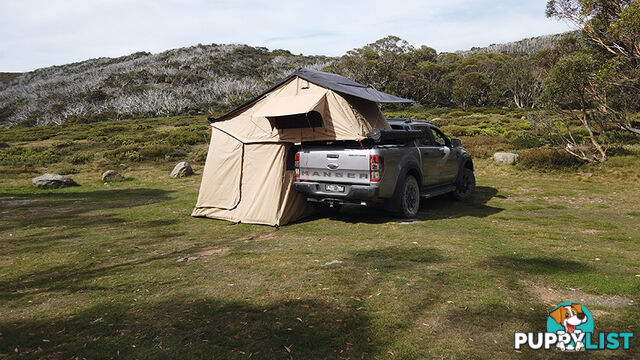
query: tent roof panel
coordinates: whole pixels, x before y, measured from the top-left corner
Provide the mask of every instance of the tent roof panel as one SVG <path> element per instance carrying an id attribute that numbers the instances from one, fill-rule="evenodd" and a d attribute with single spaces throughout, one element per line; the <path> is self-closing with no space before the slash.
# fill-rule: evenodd
<path id="1" fill-rule="evenodd" d="M 300 68 L 286 78 L 283 82 L 297 76 L 337 92 L 350 95 L 367 100 L 379 103 L 411 103 L 415 101 L 399 97 L 379 91 L 372 87 L 361 84 L 340 75 L 302 68 Z"/>
<path id="2" fill-rule="evenodd" d="M 316 108 L 326 95 L 326 91 L 307 95 L 287 96 L 279 97 L 272 99 L 261 108 L 256 111 L 255 115 L 265 117 L 273 117 L 291 115 L 308 113 Z"/>
<path id="3" fill-rule="evenodd" d="M 361 84 L 340 75 L 315 70 L 300 68 L 254 99 L 242 105 L 217 119 L 210 118 L 210 121 L 216 121 L 225 120 L 245 109 L 262 99 L 269 93 L 294 78 L 297 77 L 307 80 L 318 85 L 337 92 L 353 96 L 377 103 L 411 103 L 415 101 L 380 92 L 372 87 Z"/>

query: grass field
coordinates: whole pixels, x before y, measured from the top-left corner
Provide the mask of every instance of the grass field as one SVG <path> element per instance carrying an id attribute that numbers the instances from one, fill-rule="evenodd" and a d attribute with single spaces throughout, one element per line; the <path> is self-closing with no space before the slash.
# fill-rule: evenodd
<path id="1" fill-rule="evenodd" d="M 199 176 L 178 180 L 168 179 L 169 165 L 128 171 L 131 180 L 104 185 L 96 176 L 80 174 L 74 177 L 83 186 L 58 190 L 34 190 L 26 179 L 2 184 L 0 196 L 2 226 L 0 290 L 0 348 L 3 356 L 41 358 L 353 358 L 520 358 L 512 349 L 513 331 L 544 331 L 546 313 L 560 301 L 581 301 L 594 313 L 597 331 L 638 331 L 640 316 L 635 303 L 640 301 L 640 218 L 638 181 L 624 182 L 597 174 L 588 178 L 578 174 L 540 174 L 480 161 L 476 164 L 479 188 L 472 202 L 455 203 L 441 197 L 423 205 L 416 223 L 403 224 L 369 210 L 347 209 L 331 218 L 314 218 L 278 229 L 188 217 L 197 196 Z M 598 352 L 601 357 L 637 357 L 640 344 L 633 338 L 631 352 Z M 552 353 L 533 352 L 527 356 L 545 358 Z M 196 261 L 176 262 L 180 258 L 198 256 Z M 335 259 L 343 263 L 325 265 Z"/>
<path id="2" fill-rule="evenodd" d="M 328 218 L 314 217 L 279 229 L 189 217 L 197 196 L 203 162 L 195 161 L 196 176 L 174 180 L 167 177 L 177 159 L 170 152 L 158 161 L 116 160 L 100 155 L 113 150 L 110 135 L 94 146 L 70 132 L 55 137 L 12 143 L 10 147 L 49 146 L 70 141 L 63 149 L 98 149 L 86 162 L 69 163 L 72 152 L 59 153 L 50 165 L 32 164 L 13 173 L 5 163 L 0 184 L 0 358 L 90 359 L 147 358 L 257 359 L 262 358 L 318 359 L 329 358 L 387 359 L 548 358 L 567 356 L 553 351 L 513 351 L 513 333 L 545 331 L 547 313 L 560 302 L 577 300 L 589 308 L 595 319 L 596 332 L 635 331 L 630 351 L 597 351 L 586 355 L 601 358 L 636 358 L 640 356 L 640 315 L 637 304 L 640 300 L 640 166 L 637 154 L 614 157 L 605 165 L 541 171 L 520 166 L 500 166 L 485 158 L 476 158 L 477 191 L 472 201 L 456 203 L 443 196 L 423 203 L 417 221 L 407 223 L 387 217 L 377 210 L 348 208 Z M 76 167 L 71 176 L 82 186 L 55 190 L 35 189 L 29 181 L 42 168 Z M 100 172 L 108 167 L 118 168 L 128 180 L 106 184 L 100 181 Z M 190 149 L 172 148 L 192 161 L 204 143 Z M 197 260 L 177 262 L 193 256 Z"/>

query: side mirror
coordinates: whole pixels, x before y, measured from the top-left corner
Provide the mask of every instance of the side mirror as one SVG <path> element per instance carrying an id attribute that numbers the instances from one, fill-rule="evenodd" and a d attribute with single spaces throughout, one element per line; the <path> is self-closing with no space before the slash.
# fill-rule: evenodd
<path id="1" fill-rule="evenodd" d="M 460 139 L 454 138 L 452 139 L 451 140 L 451 144 L 452 148 L 462 147 L 462 143 Z"/>

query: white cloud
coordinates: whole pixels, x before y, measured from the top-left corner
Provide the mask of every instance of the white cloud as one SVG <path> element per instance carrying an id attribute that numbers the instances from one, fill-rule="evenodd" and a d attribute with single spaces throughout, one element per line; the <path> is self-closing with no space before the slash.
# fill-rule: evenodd
<path id="1" fill-rule="evenodd" d="M 202 43 L 245 43 L 256 46 L 288 49 L 294 53 L 338 55 L 390 34 L 400 36 L 415 45 L 428 45 L 440 51 L 451 51 L 569 30 L 567 24 L 544 18 L 545 0 L 507 0 L 500 2 L 485 0 L 472 1 L 466 0 L 398 0 L 393 2 L 378 0 L 325 1 L 297 0 L 270 1 L 260 0 L 236 1 L 177 0 L 139 1 L 111 0 L 32 0 L 12 1 L 0 2 L 0 71 L 23 71 L 45 66 L 83 60 L 94 57 L 124 55 L 137 51 L 158 52 L 172 48 Z"/>

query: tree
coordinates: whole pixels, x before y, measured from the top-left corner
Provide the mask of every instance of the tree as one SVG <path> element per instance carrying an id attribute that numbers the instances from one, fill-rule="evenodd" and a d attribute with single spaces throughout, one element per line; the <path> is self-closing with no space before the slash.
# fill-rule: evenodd
<path id="1" fill-rule="evenodd" d="M 590 95 L 597 104 L 598 116 L 604 121 L 611 122 L 620 128 L 631 132 L 640 135 L 640 127 L 634 125 L 632 118 L 634 112 L 639 110 L 640 76 L 640 2 L 635 0 L 550 0 L 547 4 L 547 17 L 554 17 L 569 21 L 582 28 L 583 32 L 590 41 L 603 52 L 608 61 L 603 62 L 592 84 Z"/>
<path id="2" fill-rule="evenodd" d="M 553 68 L 543 84 L 542 99 L 548 107 L 557 111 L 563 126 L 559 128 L 553 126 L 553 122 L 549 122 L 546 127 L 559 141 L 556 145 L 561 145 L 567 152 L 585 161 L 597 161 L 602 162 L 606 160 L 606 147 L 602 146 L 596 136 L 593 129 L 594 118 L 592 112 L 594 105 L 589 93 L 598 63 L 589 53 L 577 52 L 561 59 Z M 577 117 L 587 133 L 592 146 L 595 150 L 595 154 L 588 154 L 582 142 L 574 136 L 571 126 L 571 119 L 575 118 L 574 108 L 580 109 Z M 605 127 L 602 123 L 598 123 L 601 133 L 605 131 Z"/>
<path id="3" fill-rule="evenodd" d="M 409 43 L 395 36 L 389 36 L 372 43 L 364 46 L 364 47 L 351 50 L 338 61 L 327 67 L 328 71 L 339 73 L 358 82 L 372 86 L 381 91 L 386 91 L 397 79 L 399 74 L 406 70 L 408 66 L 412 61 L 411 53 L 415 50 Z M 428 50 L 422 50 L 420 55 L 428 57 Z"/>
<path id="4" fill-rule="evenodd" d="M 511 58 L 499 72 L 498 77 L 504 95 L 511 96 L 517 108 L 532 107 L 541 90 L 541 79 L 535 76 L 533 63 L 530 60 L 522 58 Z"/>
<path id="5" fill-rule="evenodd" d="M 484 104 L 487 99 L 487 97 L 489 90 L 489 82 L 487 77 L 485 74 L 478 72 L 470 72 L 459 77 L 456 81 L 453 90 L 453 98 L 455 103 L 460 106 L 466 111 L 469 106 L 480 106 Z"/>

